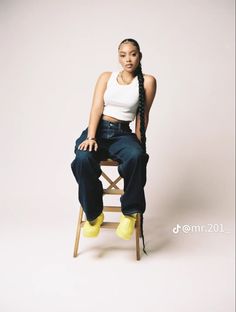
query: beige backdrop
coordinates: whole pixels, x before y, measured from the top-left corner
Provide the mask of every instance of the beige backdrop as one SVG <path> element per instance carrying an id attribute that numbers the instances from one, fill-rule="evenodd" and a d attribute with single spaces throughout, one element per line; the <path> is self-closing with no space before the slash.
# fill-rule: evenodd
<path id="1" fill-rule="evenodd" d="M 0 1 L 0 68 L 1 90 L 0 107 L 1 129 L 0 133 L 1 151 L 1 253 L 1 290 L 3 311 L 75 311 L 79 308 L 93 312 L 93 305 L 104 299 L 108 302 L 103 311 L 119 311 L 122 307 L 122 297 L 135 310 L 159 311 L 163 312 L 174 311 L 233 311 L 234 160 L 234 1 L 230 0 L 128 1 L 74 1 L 70 0 L 15 1 Z M 150 156 L 147 170 L 145 228 L 149 257 L 143 256 L 139 268 L 133 260 L 134 244 L 117 240 L 113 234 L 105 232 L 92 242 L 81 238 L 81 255 L 75 260 L 72 255 L 76 221 L 78 211 L 77 186 L 70 167 L 74 157 L 73 148 L 76 139 L 87 125 L 95 83 L 101 72 L 120 69 L 117 53 L 118 44 L 126 37 L 134 38 L 139 42 L 143 56 L 142 65 L 144 73 L 154 75 L 157 80 L 157 94 L 150 112 L 150 118 L 147 133 L 147 149 Z M 222 224 L 225 233 L 194 233 L 175 235 L 171 230 L 177 224 Z M 110 272 L 117 275 L 109 282 Z M 140 280 L 146 284 L 139 287 Z M 96 284 L 91 282 L 96 275 Z M 194 286 L 192 293 L 189 283 Z"/>

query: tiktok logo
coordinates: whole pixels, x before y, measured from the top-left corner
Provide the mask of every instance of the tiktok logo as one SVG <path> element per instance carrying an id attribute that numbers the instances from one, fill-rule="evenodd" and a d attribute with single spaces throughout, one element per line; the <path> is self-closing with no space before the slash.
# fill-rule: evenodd
<path id="1" fill-rule="evenodd" d="M 172 229 L 174 230 L 172 230 L 174 234 L 180 233 L 179 232 L 179 230 L 181 227 L 178 223 L 177 226 Z"/>

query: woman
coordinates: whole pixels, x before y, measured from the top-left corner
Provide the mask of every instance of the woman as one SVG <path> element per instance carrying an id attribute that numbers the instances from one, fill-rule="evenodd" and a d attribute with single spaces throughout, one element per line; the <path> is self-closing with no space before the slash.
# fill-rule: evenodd
<path id="1" fill-rule="evenodd" d="M 122 213 L 119 224 L 116 230 L 116 234 L 123 239 L 130 239 L 134 230 L 137 213 L 141 213 L 141 231 L 143 242 L 143 250 L 146 254 L 145 248 L 143 230 L 143 214 L 146 208 L 144 189 L 146 182 L 146 167 L 149 157 L 146 151 L 146 138 L 145 134 L 148 123 L 149 112 L 156 93 L 156 81 L 155 77 L 142 73 L 141 63 L 142 55 L 139 45 L 136 40 L 129 38 L 123 40 L 118 46 L 119 62 L 123 69 L 122 71 L 104 72 L 99 76 L 95 88 L 88 126 L 76 141 L 74 151 L 76 156 L 71 165 L 73 173 L 79 186 L 79 200 L 84 211 L 87 219 L 83 227 L 83 235 L 86 237 L 96 237 L 99 233 L 101 225 L 104 219 L 103 208 L 103 186 L 99 178 L 102 172 L 99 163 L 102 160 L 109 158 L 118 161 L 118 172 L 124 180 L 124 194 L 120 197 Z M 129 123 L 135 119 L 136 116 L 135 133 L 132 132 Z"/>

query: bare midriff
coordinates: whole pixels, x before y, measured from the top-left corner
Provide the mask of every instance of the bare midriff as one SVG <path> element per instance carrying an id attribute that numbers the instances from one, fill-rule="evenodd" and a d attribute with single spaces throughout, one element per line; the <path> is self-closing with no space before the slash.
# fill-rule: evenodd
<path id="1" fill-rule="evenodd" d="M 131 121 L 126 121 L 120 120 L 110 116 L 106 115 L 103 114 L 102 117 L 103 120 L 106 120 L 112 122 L 120 122 L 129 124 L 130 122 Z"/>

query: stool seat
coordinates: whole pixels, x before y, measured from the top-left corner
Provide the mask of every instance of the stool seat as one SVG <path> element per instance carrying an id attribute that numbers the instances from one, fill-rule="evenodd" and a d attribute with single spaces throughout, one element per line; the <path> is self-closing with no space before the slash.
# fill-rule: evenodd
<path id="1" fill-rule="evenodd" d="M 118 166 L 119 164 L 119 162 L 114 160 L 110 158 L 108 158 L 105 160 L 100 161 L 100 165 L 103 166 Z"/>
<path id="2" fill-rule="evenodd" d="M 114 181 L 102 170 L 101 174 L 104 178 L 109 184 L 108 188 L 103 188 L 103 195 L 120 195 L 124 194 L 124 190 L 118 187 L 117 183 L 123 178 L 119 175 Z M 78 257 L 78 251 L 80 236 L 81 229 L 86 221 L 83 221 L 83 216 L 84 212 L 82 206 L 80 206 L 79 215 L 77 225 L 75 242 L 74 247 L 74 257 Z M 139 239 L 141 236 L 141 217 L 139 212 L 137 214 L 135 225 L 136 249 L 136 260 L 140 260 L 140 252 Z M 99 162 L 100 166 L 118 166 L 119 162 L 111 159 L 110 157 L 106 159 Z M 112 229 L 116 229 L 119 224 L 119 222 L 104 221 L 101 226 L 101 230 L 103 228 Z M 103 206 L 103 212 L 122 212 L 121 206 Z"/>

